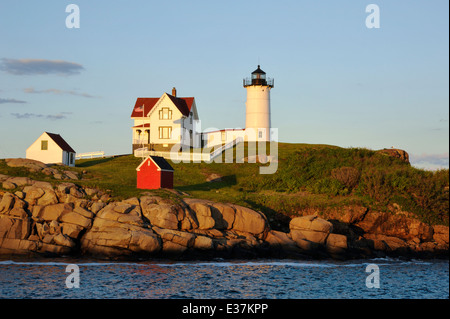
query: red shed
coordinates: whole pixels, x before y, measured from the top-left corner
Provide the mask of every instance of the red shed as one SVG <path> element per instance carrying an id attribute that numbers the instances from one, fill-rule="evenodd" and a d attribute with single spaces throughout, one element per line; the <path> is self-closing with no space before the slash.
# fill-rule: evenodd
<path id="1" fill-rule="evenodd" d="M 173 178 L 174 170 L 171 166 L 163 157 L 155 156 L 148 156 L 137 168 L 137 188 L 142 189 L 146 189 L 173 188 Z"/>

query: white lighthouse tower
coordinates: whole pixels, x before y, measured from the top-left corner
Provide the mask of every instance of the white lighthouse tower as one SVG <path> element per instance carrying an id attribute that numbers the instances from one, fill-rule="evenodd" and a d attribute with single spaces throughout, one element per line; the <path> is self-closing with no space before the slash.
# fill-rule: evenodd
<path id="1" fill-rule="evenodd" d="M 251 79 L 244 79 L 243 85 L 247 90 L 246 113 L 246 135 L 248 141 L 270 141 L 271 116 L 270 103 L 270 91 L 274 86 L 274 80 L 266 77 L 266 73 L 260 69 L 260 64 L 258 67 L 251 75 Z"/>

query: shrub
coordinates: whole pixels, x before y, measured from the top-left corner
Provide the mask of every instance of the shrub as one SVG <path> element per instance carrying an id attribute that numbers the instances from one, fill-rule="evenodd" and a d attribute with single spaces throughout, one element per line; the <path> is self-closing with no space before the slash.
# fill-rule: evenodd
<path id="1" fill-rule="evenodd" d="M 331 171 L 331 176 L 342 184 L 347 188 L 348 192 L 352 192 L 351 191 L 358 183 L 361 175 L 359 170 L 353 167 L 338 167 L 340 168 L 336 168 Z"/>
<path id="2" fill-rule="evenodd" d="M 361 176 L 361 180 L 360 184 L 358 188 L 358 192 L 362 195 L 366 195 L 371 199 L 378 204 L 385 205 L 389 203 L 389 200 L 393 193 L 389 180 L 389 176 L 384 170 L 375 168 L 369 168 L 362 172 L 364 173 Z"/>

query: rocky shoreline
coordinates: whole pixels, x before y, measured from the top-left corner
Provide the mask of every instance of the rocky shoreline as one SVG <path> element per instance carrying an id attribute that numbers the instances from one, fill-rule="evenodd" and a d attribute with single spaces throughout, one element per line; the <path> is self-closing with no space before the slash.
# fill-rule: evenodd
<path id="1" fill-rule="evenodd" d="M 108 195 L 100 190 L 78 186 L 73 183 L 62 181 L 56 186 L 46 182 L 32 180 L 27 177 L 0 175 L 0 182 L 3 189 L 14 189 L 14 193 L 0 190 L 0 256 L 18 255 L 33 256 L 82 256 L 105 259 L 149 259 L 162 258 L 185 259 L 238 258 L 351 259 L 380 257 L 435 258 L 448 258 L 449 240 L 449 227 L 440 225 L 430 226 L 414 218 L 394 205 L 389 212 L 375 212 L 363 207 L 348 207 L 327 212 L 309 211 L 298 212 L 301 216 L 290 219 L 288 233 L 271 229 L 265 214 L 237 205 L 190 198 L 168 199 L 151 193 L 121 201 L 112 201 Z"/>

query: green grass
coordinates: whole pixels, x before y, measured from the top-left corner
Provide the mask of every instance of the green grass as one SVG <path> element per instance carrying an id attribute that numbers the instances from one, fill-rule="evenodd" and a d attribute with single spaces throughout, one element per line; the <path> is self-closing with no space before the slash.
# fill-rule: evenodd
<path id="1" fill-rule="evenodd" d="M 174 188 L 195 198 L 234 203 L 262 211 L 267 215 L 274 229 L 283 229 L 290 217 L 305 209 L 323 211 L 349 205 L 359 205 L 378 210 L 386 210 L 389 204 L 398 203 L 405 210 L 411 212 L 423 221 L 432 224 L 448 224 L 448 199 L 449 169 L 433 172 L 417 169 L 398 159 L 371 150 L 358 148 L 344 148 L 328 145 L 298 144 L 278 143 L 278 171 L 271 175 L 259 174 L 260 163 L 237 163 L 233 152 L 233 163 L 225 163 L 225 154 L 221 158 L 223 163 L 170 163 L 175 168 L 174 181 Z M 75 183 L 108 191 L 117 200 L 141 195 L 144 191 L 136 188 L 136 168 L 142 160 L 130 155 L 110 158 L 77 160 L 75 168 L 69 168 L 83 174 L 83 179 Z M 8 168 L 4 162 L 0 160 L 0 174 L 28 176 L 37 179 L 50 180 L 47 176 L 31 175 L 24 170 Z M 157 194 L 173 198 L 178 196 L 170 192 L 161 190 Z M 207 177 L 214 174 L 221 177 L 220 181 L 208 182 Z M 250 147 L 242 142 L 236 148 L 243 148 L 246 157 Z"/>

